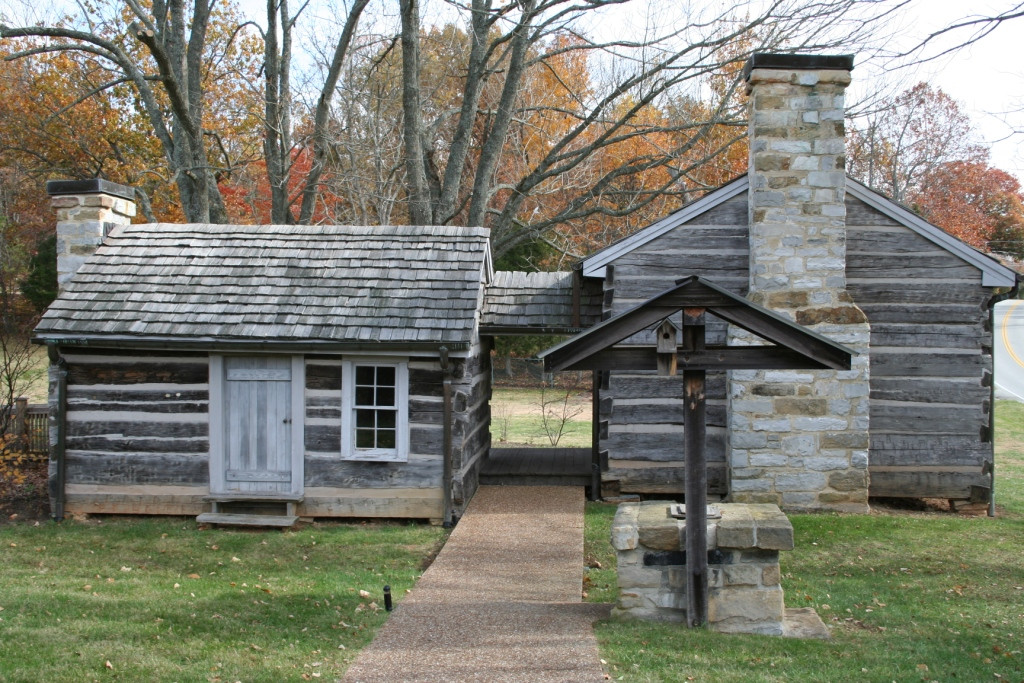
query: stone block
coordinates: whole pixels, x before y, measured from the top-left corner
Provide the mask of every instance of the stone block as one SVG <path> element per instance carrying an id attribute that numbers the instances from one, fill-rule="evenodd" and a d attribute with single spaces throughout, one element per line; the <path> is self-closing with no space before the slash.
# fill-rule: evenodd
<path id="1" fill-rule="evenodd" d="M 618 507 L 611 526 L 611 541 L 613 548 L 619 551 L 635 549 L 638 545 L 637 520 L 640 505 L 636 503 L 623 503 Z"/>
<path id="2" fill-rule="evenodd" d="M 779 495 L 773 492 L 744 492 L 734 491 L 731 496 L 733 502 L 747 504 L 778 504 L 781 499 Z"/>
<path id="3" fill-rule="evenodd" d="M 50 198 L 51 207 L 58 209 L 66 209 L 80 206 L 82 197 L 73 195 L 59 195 Z M 58 214 L 58 220 L 60 215 Z"/>
<path id="4" fill-rule="evenodd" d="M 781 418 L 765 418 L 763 419 L 756 419 L 752 421 L 752 429 L 759 431 L 769 431 L 782 432 L 789 431 L 790 427 L 790 419 Z"/>
<path id="5" fill-rule="evenodd" d="M 775 479 L 775 489 L 780 492 L 785 491 L 819 491 L 825 488 L 826 480 L 825 475 L 817 472 L 805 472 L 801 473 L 788 473 L 778 475 Z"/>
<path id="6" fill-rule="evenodd" d="M 789 462 L 789 457 L 786 455 L 772 452 L 762 453 L 750 454 L 749 459 L 749 465 L 759 467 L 785 467 Z"/>
<path id="7" fill-rule="evenodd" d="M 758 585 L 761 581 L 762 569 L 755 565 L 745 565 L 741 564 L 723 567 L 721 571 L 723 576 L 723 586 L 727 587 L 741 585 Z"/>
<path id="8" fill-rule="evenodd" d="M 718 544 L 720 548 L 737 548 L 741 549 L 754 547 L 756 543 L 755 526 L 753 517 L 747 505 L 726 504 L 721 507 L 722 517 L 718 524 Z"/>
<path id="9" fill-rule="evenodd" d="M 773 405 L 772 401 L 767 399 L 757 400 L 747 400 L 734 400 L 731 404 L 732 410 L 736 411 L 766 415 L 772 414 L 773 410 Z"/>
<path id="10" fill-rule="evenodd" d="M 113 208 L 115 204 L 115 197 L 102 193 L 100 194 L 93 194 L 82 197 L 82 205 L 90 207 L 94 207 Z"/>
<path id="11" fill-rule="evenodd" d="M 663 577 L 664 572 L 657 568 L 643 567 L 619 567 L 617 572 L 618 576 L 618 584 L 621 589 L 627 589 L 631 591 L 635 591 L 642 588 L 649 588 L 658 589 L 662 587 L 664 582 Z"/>
<path id="12" fill-rule="evenodd" d="M 778 140 L 769 140 L 769 147 L 772 151 L 780 153 L 799 154 L 810 154 L 813 150 L 813 145 L 811 141 L 797 140 L 791 140 L 782 139 Z"/>
<path id="13" fill-rule="evenodd" d="M 772 370 L 774 371 L 764 371 L 764 380 L 768 382 L 776 382 L 798 384 L 809 384 L 815 380 L 815 376 L 812 372 L 800 371 Z"/>
<path id="14" fill-rule="evenodd" d="M 848 492 L 850 491 L 863 490 L 867 488 L 867 472 L 863 469 L 855 469 L 831 473 L 828 478 L 828 486 L 837 491 Z"/>
<path id="15" fill-rule="evenodd" d="M 751 507 L 750 514 L 756 525 L 756 547 L 760 549 L 775 550 L 791 550 L 794 546 L 794 538 L 793 527 L 784 513 L 776 505 L 759 505 Z"/>
<path id="16" fill-rule="evenodd" d="M 791 384 L 767 383 L 758 383 L 749 388 L 754 395 L 775 397 L 778 396 L 791 396 L 796 394 L 796 388 Z"/>
<path id="17" fill-rule="evenodd" d="M 634 550 L 617 550 L 617 563 L 619 567 L 626 566 L 643 566 L 643 550 L 639 547 Z"/>
<path id="18" fill-rule="evenodd" d="M 821 416 L 826 414 L 827 408 L 827 400 L 819 398 L 809 398 L 781 397 L 774 400 L 774 410 L 776 414 L 816 416 Z"/>
<path id="19" fill-rule="evenodd" d="M 803 459 L 802 463 L 805 469 L 822 472 L 829 472 L 837 470 L 846 470 L 849 466 L 848 458 L 843 457 L 809 457 Z"/>
<path id="20" fill-rule="evenodd" d="M 687 610 L 687 597 L 685 591 L 678 592 L 661 591 L 655 600 L 655 604 L 658 608 L 673 610 Z"/>
<path id="21" fill-rule="evenodd" d="M 782 497 L 781 504 L 788 509 L 805 509 L 810 506 L 814 506 L 818 500 L 817 492 L 783 492 Z"/>
<path id="22" fill-rule="evenodd" d="M 856 432 L 844 431 L 842 432 L 833 432 L 823 434 L 821 438 L 821 447 L 827 449 L 835 448 L 838 449 L 864 449 L 869 447 L 869 438 L 867 432 Z"/>
<path id="23" fill-rule="evenodd" d="M 772 564 L 778 564 L 779 560 L 779 551 L 755 548 L 734 552 L 736 563 L 741 564 L 753 564 L 762 566 L 766 566 Z"/>
<path id="24" fill-rule="evenodd" d="M 868 451 L 854 451 L 851 455 L 851 467 L 858 469 L 865 469 L 868 467 L 869 455 Z"/>
<path id="25" fill-rule="evenodd" d="M 789 456 L 806 456 L 815 452 L 816 444 L 814 435 L 802 435 L 782 437 L 780 445 L 782 452 Z"/>
<path id="26" fill-rule="evenodd" d="M 730 434 L 730 443 L 733 448 L 763 448 L 767 446 L 767 437 L 765 433 L 761 432 L 742 432 Z"/>
<path id="27" fill-rule="evenodd" d="M 732 622 L 731 629 L 740 630 L 739 626 L 767 622 L 777 622 L 781 625 L 784 610 L 782 589 L 738 589 L 718 592 L 709 602 L 708 616 L 710 625 L 717 630 L 726 622 Z"/>
<path id="28" fill-rule="evenodd" d="M 793 425 L 795 429 L 802 431 L 837 431 L 846 429 L 848 425 L 846 419 L 837 417 L 804 417 L 801 416 L 793 418 Z"/>
<path id="29" fill-rule="evenodd" d="M 637 519 L 638 535 L 638 542 L 647 548 L 658 550 L 680 550 L 680 533 L 678 521 L 668 515 L 668 511 L 671 501 L 649 501 L 641 504 Z"/>
<path id="30" fill-rule="evenodd" d="M 778 563 L 763 567 L 761 571 L 761 584 L 766 587 L 771 587 L 780 585 L 781 581 L 781 572 Z"/>
<path id="31" fill-rule="evenodd" d="M 733 494 L 745 493 L 770 492 L 772 489 L 772 484 L 770 480 L 765 477 L 760 479 L 734 480 L 730 483 Z M 721 526 L 718 527 L 721 531 Z"/>

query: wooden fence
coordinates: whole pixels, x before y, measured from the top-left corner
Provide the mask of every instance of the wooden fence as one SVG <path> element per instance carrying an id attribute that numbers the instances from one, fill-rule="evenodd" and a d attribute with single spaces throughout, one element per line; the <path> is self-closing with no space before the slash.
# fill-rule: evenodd
<path id="1" fill-rule="evenodd" d="M 50 407 L 46 404 L 29 404 L 26 398 L 15 399 L 14 405 L 3 408 L 11 416 L 7 434 L 15 438 L 22 452 L 42 454 L 48 454 L 49 450 L 48 420 Z"/>

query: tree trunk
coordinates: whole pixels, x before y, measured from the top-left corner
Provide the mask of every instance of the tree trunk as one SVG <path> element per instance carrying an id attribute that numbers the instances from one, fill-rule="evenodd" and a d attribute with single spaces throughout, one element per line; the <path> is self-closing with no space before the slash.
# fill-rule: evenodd
<path id="1" fill-rule="evenodd" d="M 409 216 L 411 225 L 430 225 L 433 221 L 427 177 L 422 114 L 420 98 L 421 92 L 419 69 L 419 35 L 420 29 L 418 0 L 401 0 L 402 90 L 402 108 L 404 120 L 404 138 L 406 161 Z"/>

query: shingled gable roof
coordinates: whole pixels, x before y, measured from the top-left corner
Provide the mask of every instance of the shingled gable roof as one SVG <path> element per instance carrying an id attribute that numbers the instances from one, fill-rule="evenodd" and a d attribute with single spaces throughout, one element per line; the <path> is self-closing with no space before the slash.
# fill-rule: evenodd
<path id="1" fill-rule="evenodd" d="M 481 333 L 489 334 L 574 334 L 600 320 L 602 293 L 599 286 L 587 283 L 577 293 L 579 308 L 578 316 L 574 316 L 573 272 L 536 272 L 496 271 L 486 290 L 481 317 Z"/>
<path id="2" fill-rule="evenodd" d="M 1016 282 L 1016 273 L 1011 269 L 931 224 L 905 207 L 889 199 L 848 176 L 846 188 L 848 193 L 973 266 L 982 271 L 982 285 L 990 287 L 1012 287 Z M 749 178 L 744 175 L 720 187 L 701 198 L 686 205 L 670 215 L 584 259 L 582 263 L 584 277 L 605 277 L 607 265 L 627 253 L 690 221 L 719 204 L 749 190 Z"/>
<path id="3" fill-rule="evenodd" d="M 232 342 L 243 346 L 256 343 L 348 348 L 380 348 L 382 344 L 410 348 L 465 348 L 471 343 L 484 284 L 492 274 L 487 229 L 440 226 L 359 227 L 355 226 L 273 226 L 137 224 L 115 230 L 77 272 L 34 330 L 38 341 L 86 344 L 89 340 L 135 342 Z"/>
<path id="4" fill-rule="evenodd" d="M 700 308 L 729 323 L 739 326 L 771 343 L 771 345 L 709 347 L 699 351 L 678 350 L 678 363 L 681 368 L 704 369 L 826 369 L 849 370 L 853 350 L 697 276 L 679 279 L 675 286 L 636 306 L 538 354 L 546 371 L 628 368 L 636 370 L 653 370 L 657 368 L 657 353 L 653 346 L 644 348 L 612 347 L 616 344 L 686 308 Z"/>

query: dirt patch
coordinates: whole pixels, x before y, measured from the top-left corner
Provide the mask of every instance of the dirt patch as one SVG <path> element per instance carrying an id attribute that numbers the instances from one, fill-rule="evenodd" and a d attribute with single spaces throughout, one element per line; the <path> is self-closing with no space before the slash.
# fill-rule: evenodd
<path id="1" fill-rule="evenodd" d="M 870 503 L 872 511 L 881 514 L 895 514 L 920 513 L 924 515 L 933 514 L 954 514 L 971 517 L 986 516 L 988 512 L 988 503 L 973 503 L 966 501 L 951 501 L 947 499 L 931 498 L 871 498 Z"/>
<path id="2" fill-rule="evenodd" d="M 0 478 L 0 525 L 44 521 L 50 519 L 50 509 L 47 488 L 48 479 L 47 474 L 48 464 L 45 460 L 41 462 L 29 463 L 21 467 L 22 481 L 18 482 L 12 481 L 7 478 Z"/>

